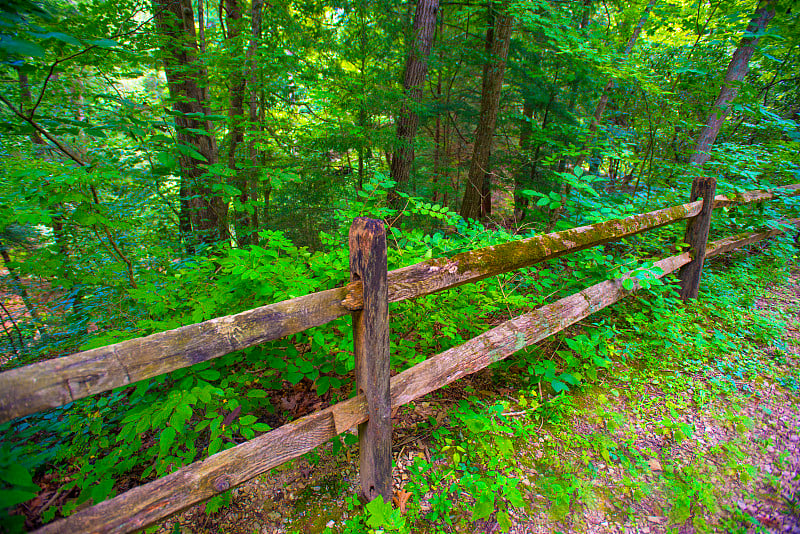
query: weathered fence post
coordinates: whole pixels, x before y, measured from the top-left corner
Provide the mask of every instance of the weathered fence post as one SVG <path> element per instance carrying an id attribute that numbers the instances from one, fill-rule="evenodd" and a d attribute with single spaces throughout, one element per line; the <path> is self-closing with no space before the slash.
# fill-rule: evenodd
<path id="1" fill-rule="evenodd" d="M 700 214 L 688 220 L 686 228 L 685 242 L 689 244 L 692 257 L 692 261 L 681 268 L 679 274 L 681 285 L 680 295 L 683 300 L 696 299 L 698 295 L 706 248 L 713 210 L 713 204 L 716 187 L 716 177 L 698 177 L 693 181 L 690 202 L 694 202 L 702 196 L 703 204 Z"/>
<path id="2" fill-rule="evenodd" d="M 353 313 L 353 330 L 357 392 L 366 396 L 369 420 L 359 426 L 361 498 L 367 502 L 382 494 L 384 502 L 391 502 L 392 495 L 391 414 L 389 344 L 389 329 L 386 238 L 383 221 L 359 217 L 354 220 L 350 228 L 349 237 L 351 280 L 363 282 L 363 309 Z"/>

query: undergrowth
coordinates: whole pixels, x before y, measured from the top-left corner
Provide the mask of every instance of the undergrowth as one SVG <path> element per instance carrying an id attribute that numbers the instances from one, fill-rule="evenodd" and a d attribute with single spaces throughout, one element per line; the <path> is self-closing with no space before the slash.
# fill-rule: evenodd
<path id="1" fill-rule="evenodd" d="M 779 352 L 782 319 L 752 310 L 752 295 L 758 287 L 778 280 L 795 252 L 790 241 L 777 239 L 766 254 L 737 256 L 725 269 L 709 268 L 700 300 L 685 307 L 675 299 L 673 284 L 662 285 L 659 272 L 647 258 L 667 242 L 681 248 L 679 229 L 662 228 L 615 245 L 602 245 L 539 265 L 392 306 L 391 354 L 397 372 L 469 339 L 504 320 L 631 269 L 644 288 L 635 298 L 599 313 L 550 344 L 528 348 L 493 369 L 520 391 L 508 399 L 465 398 L 449 416 L 447 424 L 433 431 L 437 454 L 416 466 L 406 490 L 413 494 L 403 515 L 386 503 L 371 504 L 342 525 L 343 532 L 371 529 L 438 532 L 458 524 L 494 520 L 506 531 L 514 514 L 531 512 L 545 500 L 553 518 L 564 519 L 579 506 L 588 506 L 602 498 L 585 478 L 596 471 L 597 458 L 636 469 L 642 463 L 629 444 L 605 437 L 578 442 L 568 423 L 577 411 L 575 396 L 599 387 L 606 399 L 629 395 L 637 411 L 658 411 L 637 388 L 656 382 L 671 400 L 670 410 L 661 414 L 663 432 L 676 441 L 692 433 L 676 421 L 675 412 L 687 407 L 678 395 L 702 375 L 703 386 L 694 388 L 694 402 L 710 405 L 722 395 L 748 392 L 758 380 L 769 379 L 797 389 L 797 375 L 777 375 L 780 365 L 761 359 L 761 347 L 772 343 Z M 352 395 L 353 360 L 351 319 L 346 316 L 320 327 L 1 425 L 0 466 L 1 528 L 11 531 L 22 529 L 26 509 L 29 528 L 53 520 L 243 442 L 299 416 Z M 345 284 L 348 278 L 346 240 L 350 220 L 363 214 L 387 217 L 395 215 L 384 207 L 389 180 L 379 177 L 363 187 L 361 203 L 339 213 L 339 231 L 320 236 L 326 248 L 315 251 L 296 246 L 280 232 L 261 231 L 261 245 L 157 263 L 139 274 L 139 286 L 116 300 L 113 314 L 102 315 L 103 294 L 82 295 L 81 317 L 68 314 L 50 319 L 80 326 L 81 335 L 68 338 L 42 337 L 10 365 L 19 365 L 66 351 L 85 350 Z M 506 230 L 466 222 L 442 206 L 407 198 L 406 223 L 390 230 L 389 269 L 525 237 Z M 556 448 L 542 447 L 548 469 L 532 478 L 519 470 L 529 443 L 542 428 L 549 430 Z M 635 211 L 632 205 L 612 214 L 597 200 L 574 225 Z M 212 515 L 231 501 L 229 491 L 205 502 L 205 512 Z M 674 479 L 675 496 L 707 491 Z M 51 489 L 48 500 L 33 504 L 45 485 Z M 605 424 L 625 427 L 617 413 Z M 97 319 L 93 329 L 86 328 L 88 315 Z M 677 504 L 676 519 L 686 515 Z M 631 489 L 637 495 L 649 488 Z"/>
<path id="2" fill-rule="evenodd" d="M 798 368 L 786 365 L 785 318 L 778 312 L 755 308 L 756 297 L 770 285 L 784 282 L 797 252 L 790 240 L 783 240 L 766 249 L 740 252 L 707 266 L 700 299 L 684 306 L 676 297 L 674 284 L 653 288 L 591 317 L 555 341 L 522 351 L 488 371 L 517 393 L 500 398 L 469 396 L 450 409 L 445 423 L 434 430 L 430 461 L 417 457 L 408 469 L 403 512 L 382 501 L 363 508 L 351 501 L 350 517 L 325 532 L 421 532 L 432 533 L 479 531 L 492 523 L 504 533 L 515 523 L 545 518 L 562 531 L 583 531 L 583 513 L 592 510 L 606 510 L 619 524 L 647 526 L 640 504 L 658 502 L 667 532 L 675 532 L 689 522 L 697 532 L 741 532 L 760 527 L 757 518 L 730 504 L 733 484 L 754 492 L 753 480 L 770 483 L 770 476 L 749 460 L 745 437 L 753 430 L 754 420 L 739 409 L 769 383 L 797 393 Z M 692 412 L 707 411 L 729 432 L 721 441 L 693 455 L 678 454 L 684 443 L 702 437 L 704 429 L 694 426 Z M 658 448 L 647 446 L 647 434 L 662 443 Z"/>

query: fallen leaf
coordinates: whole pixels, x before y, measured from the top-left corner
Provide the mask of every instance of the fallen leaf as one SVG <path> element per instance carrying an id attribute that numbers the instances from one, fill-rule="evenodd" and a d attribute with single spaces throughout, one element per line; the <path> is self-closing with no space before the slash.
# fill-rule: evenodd
<path id="1" fill-rule="evenodd" d="M 396 491 L 392 500 L 395 505 L 399 508 L 401 514 L 405 513 L 406 505 L 407 502 L 412 495 L 412 492 L 407 492 L 403 489 L 398 490 L 400 491 Z"/>
<path id="2" fill-rule="evenodd" d="M 663 469 L 658 459 L 651 459 L 646 462 L 652 471 L 663 471 Z"/>

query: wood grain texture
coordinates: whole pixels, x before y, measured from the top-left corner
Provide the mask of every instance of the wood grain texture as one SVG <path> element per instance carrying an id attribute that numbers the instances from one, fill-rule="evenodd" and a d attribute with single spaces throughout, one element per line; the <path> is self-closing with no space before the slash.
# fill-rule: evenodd
<path id="1" fill-rule="evenodd" d="M 0 373 L 0 422 L 69 403 L 74 400 L 122 386 L 223 355 L 235 350 L 252 346 L 321 325 L 361 308 L 363 301 L 361 282 L 356 280 L 346 287 L 321 292 L 184 327 Z M 395 302 L 418 297 L 513 270 L 695 216 L 701 211 L 700 201 L 648 213 L 507 243 L 460 254 L 450 258 L 440 258 L 392 271 L 388 274 L 389 302 Z M 730 199 L 723 196 L 716 196 L 714 207 L 773 199 L 776 193 L 768 191 L 751 191 Z M 785 194 L 800 195 L 800 184 L 780 188 Z"/>
<path id="2" fill-rule="evenodd" d="M 306 452 L 368 419 L 366 401 L 362 395 L 305 417 L 200 462 L 196 462 L 160 479 L 138 487 L 116 497 L 41 528 L 37 533 L 43 534 L 84 532 L 93 533 L 120 533 L 138 530 L 181 510 L 237 485 Z M 575 294 L 508 321 L 458 346 L 443 352 L 391 378 L 391 406 L 400 406 L 515 353 L 618 301 L 633 292 L 624 289 L 621 284 L 626 277 L 597 284 Z M 689 253 L 655 262 L 668 274 L 691 260 Z M 634 278 L 634 291 L 638 283 Z"/>
<path id="3" fill-rule="evenodd" d="M 732 196 L 716 195 L 714 202 L 714 208 L 731 206 L 740 204 L 757 203 L 776 199 L 779 195 L 796 196 L 800 195 L 800 183 L 782 187 L 773 190 L 756 190 L 744 192 Z"/>
<path id="4" fill-rule="evenodd" d="M 659 210 L 548 234 L 541 234 L 522 240 L 509 242 L 459 254 L 449 258 L 438 258 L 389 272 L 389 302 L 395 302 L 422 296 L 535 264 L 544 261 L 620 239 L 695 216 L 700 213 L 702 202 L 698 201 Z M 352 283 L 347 286 L 348 294 L 342 305 L 358 310 L 363 302 L 361 283 Z"/>
<path id="5" fill-rule="evenodd" d="M 357 392 L 366 398 L 369 421 L 359 425 L 359 456 L 361 491 L 361 500 L 368 502 L 381 495 L 386 503 L 392 499 L 391 410 L 390 383 L 389 326 L 386 236 L 383 221 L 359 217 L 355 219 L 350 228 L 349 238 L 351 278 L 362 282 L 364 304 L 362 309 L 353 313 L 353 336 Z"/>
<path id="6" fill-rule="evenodd" d="M 762 232 L 748 232 L 726 238 L 709 243 L 706 252 L 706 258 L 729 252 L 750 244 L 785 233 L 786 229 L 774 229 Z M 787 221 L 792 225 L 796 227 L 800 226 L 800 218 Z"/>
<path id="7" fill-rule="evenodd" d="M 0 373 L 0 422 L 46 409 L 57 407 L 78 399 L 159 375 L 224 355 L 236 350 L 256 345 L 326 323 L 351 312 L 340 304 L 347 293 L 344 288 L 337 288 L 253 309 L 234 315 L 219 318 L 46 361 Z"/>
<path id="8" fill-rule="evenodd" d="M 243 312 L 55 359 L 0 373 L 0 422 L 66 404 L 71 401 L 159 375 L 320 325 L 363 307 L 362 281 L 353 281 L 345 288 L 338 288 L 308 295 Z M 450 258 L 440 258 L 392 271 L 388 275 L 389 301 L 394 302 L 417 297 L 478 280 L 629 236 L 694 216 L 700 211 L 702 203 L 696 202 L 624 218 L 506 243 L 460 254 Z"/>
<path id="9" fill-rule="evenodd" d="M 108 533 L 120 533 L 136 531 L 185 508 L 231 488 L 289 460 L 308 452 L 339 434 L 366 420 L 366 408 L 363 397 L 357 397 L 304 417 L 240 445 L 180 469 L 166 476 L 132 490 L 61 520 L 46 525 L 36 532 L 41 534 Z"/>
<path id="10" fill-rule="evenodd" d="M 703 201 L 701 213 L 687 221 L 684 241 L 689 244 L 693 260 L 681 268 L 679 275 L 681 282 L 680 296 L 685 301 L 689 299 L 696 299 L 698 295 L 708 238 L 713 212 L 714 196 L 716 188 L 716 177 L 698 177 L 693 182 L 691 193 L 691 202 L 702 197 Z"/>

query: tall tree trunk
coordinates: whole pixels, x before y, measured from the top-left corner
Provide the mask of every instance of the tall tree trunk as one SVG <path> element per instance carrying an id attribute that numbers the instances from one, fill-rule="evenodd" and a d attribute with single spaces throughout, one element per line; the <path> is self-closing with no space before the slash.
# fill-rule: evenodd
<path id="1" fill-rule="evenodd" d="M 608 102 L 610 92 L 615 81 L 612 77 L 605 86 L 601 97 L 594 112 L 592 121 L 588 129 L 593 135 L 596 131 Z M 650 13 L 655 5 L 657 0 L 650 0 L 641 16 L 639 21 L 627 43 L 623 56 L 627 58 L 630 54 L 636 41 L 648 18 Z M 586 143 L 588 144 L 591 142 L 592 134 Z"/>
<path id="2" fill-rule="evenodd" d="M 513 22 L 513 17 L 508 13 L 504 4 L 499 13 L 495 14 L 493 24 L 489 25 L 486 37 L 490 55 L 484 67 L 482 82 L 481 107 L 467 182 L 461 206 L 461 216 L 466 219 L 479 219 L 481 211 L 485 173 L 489 172 L 489 156 L 493 139 L 499 107 L 501 88 L 503 82 Z"/>
<path id="3" fill-rule="evenodd" d="M 521 222 L 525 217 L 529 202 L 529 197 L 522 195 L 527 179 L 531 173 L 531 164 L 528 160 L 518 172 L 515 173 L 514 180 L 514 218 L 517 223 Z M 526 96 L 523 102 L 523 118 L 520 125 L 519 142 L 520 151 L 523 158 L 528 159 L 528 153 L 530 149 L 530 137 L 532 132 L 533 112 L 534 110 L 532 101 L 530 97 Z"/>
<path id="4" fill-rule="evenodd" d="M 249 126 L 252 130 L 248 142 L 249 165 L 245 189 L 248 199 L 258 200 L 258 182 L 261 174 L 260 158 L 255 144 L 256 136 L 263 131 L 263 123 L 259 119 L 259 94 L 260 90 L 259 63 L 257 57 L 257 52 L 262 30 L 262 20 L 263 0 L 252 0 L 251 11 L 251 35 L 246 55 L 249 71 L 249 78 L 247 83 L 249 95 L 248 110 Z M 258 206 L 254 205 L 249 217 L 249 226 L 254 232 L 248 238 L 249 244 L 258 244 L 259 214 Z M 265 205 L 268 205 L 270 193 L 269 183 L 264 191 Z"/>
<path id="5" fill-rule="evenodd" d="M 738 94 L 738 85 L 745 77 L 749 69 L 749 62 L 757 45 L 761 33 L 775 14 L 775 0 L 761 0 L 749 23 L 746 31 L 731 59 L 720 92 L 711 109 L 704 127 L 698 137 L 696 146 L 689 161 L 690 165 L 701 166 L 710 159 L 710 150 L 715 141 L 721 127 L 729 112 L 729 106 Z"/>
<path id="6" fill-rule="evenodd" d="M 238 148 L 244 141 L 243 125 L 244 117 L 244 99 L 246 83 L 245 73 L 239 64 L 235 64 L 228 78 L 230 82 L 229 129 L 229 142 L 227 158 L 227 167 L 234 172 L 233 184 L 239 191 L 240 209 L 245 210 L 236 213 L 234 222 L 237 242 L 240 246 L 249 243 L 249 236 L 253 229 L 249 227 L 249 217 L 247 213 L 249 197 L 247 174 L 237 167 L 236 154 Z M 242 45 L 241 41 L 242 27 L 242 11 L 238 0 L 224 0 L 225 11 L 227 23 L 227 38 L 230 54 L 239 58 Z"/>
<path id="7" fill-rule="evenodd" d="M 167 81 L 175 113 L 176 131 L 180 154 L 179 159 L 182 171 L 181 191 L 187 195 L 181 200 L 181 207 L 189 209 L 188 218 L 195 236 L 204 242 L 211 243 L 227 238 L 227 204 L 212 191 L 212 182 L 218 179 L 205 176 L 205 167 L 217 163 L 217 147 L 215 138 L 211 135 L 212 123 L 203 117 L 208 113 L 201 85 L 204 79 L 202 66 L 197 57 L 197 44 L 195 38 L 195 23 L 191 0 L 152 0 L 158 32 L 165 37 L 162 47 Z M 185 218 L 180 224 L 185 228 Z"/>
<path id="8" fill-rule="evenodd" d="M 390 176 L 396 183 L 396 190 L 390 193 L 389 200 L 392 207 L 399 208 L 399 198 L 396 191 L 404 191 L 408 182 L 414 157 L 413 143 L 419 123 L 419 116 L 413 107 L 421 103 L 423 86 L 427 73 L 427 65 L 435 33 L 439 0 L 418 0 L 413 23 L 414 41 L 410 49 L 405 68 L 403 86 L 406 98 L 402 105 L 398 119 L 396 132 L 397 146 L 391 160 Z"/>
<path id="9" fill-rule="evenodd" d="M 761 0 L 758 5 L 749 23 L 745 33 L 731 59 L 719 94 L 712 107 L 704 127 L 700 133 L 693 153 L 688 163 L 692 167 L 702 167 L 710 158 L 710 151 L 722 125 L 729 112 L 729 106 L 737 95 L 739 83 L 743 80 L 749 69 L 749 62 L 759 41 L 759 37 L 775 14 L 775 0 Z M 703 267 L 705 246 L 710 226 L 710 217 L 697 217 L 687 221 L 685 242 L 692 244 L 699 243 L 696 250 L 697 256 L 694 261 L 682 267 L 678 275 L 683 282 L 681 293 L 682 298 L 696 298 Z M 701 176 L 698 169 L 692 184 L 690 199 L 695 200 L 701 196 L 705 199 L 714 197 L 716 188 L 716 179 Z"/>

